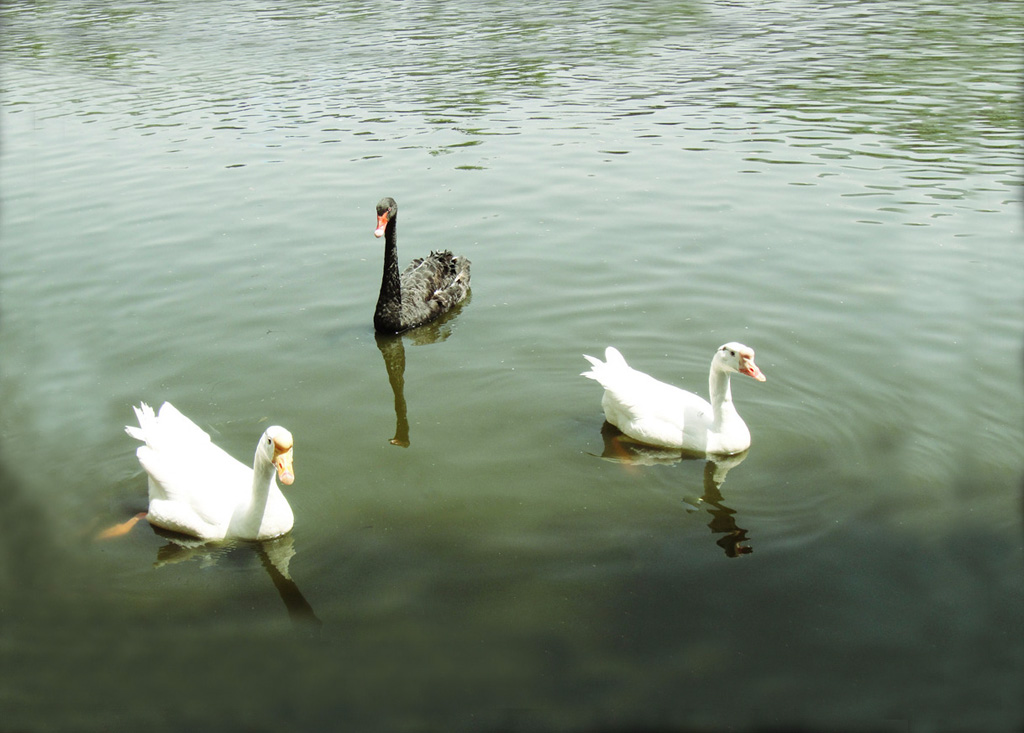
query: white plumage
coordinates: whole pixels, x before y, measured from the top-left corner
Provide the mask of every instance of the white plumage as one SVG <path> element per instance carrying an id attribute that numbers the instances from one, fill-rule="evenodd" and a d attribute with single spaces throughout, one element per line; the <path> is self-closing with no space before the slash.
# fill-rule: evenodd
<path id="1" fill-rule="evenodd" d="M 252 540 L 272 538 L 288 532 L 293 526 L 293 512 L 275 480 L 276 473 L 286 485 L 294 480 L 292 465 L 292 435 L 282 427 L 272 426 L 264 432 L 257 445 L 252 469 L 241 463 L 212 442 L 209 435 L 166 401 L 157 414 L 145 403 L 134 409 L 140 426 L 126 426 L 126 433 L 146 444 L 137 449 L 137 457 L 149 476 L 149 510 L 146 519 L 155 526 L 208 540 L 235 538 Z"/>
<path id="2" fill-rule="evenodd" d="M 695 394 L 662 382 L 629 366 L 619 351 L 613 347 L 606 348 L 604 363 L 595 357 L 584 355 L 593 367 L 581 375 L 599 382 L 605 389 L 602 404 L 607 421 L 634 440 L 650 445 L 713 454 L 734 454 L 747 449 L 750 444 L 749 430 L 735 409 L 731 395 L 730 374 L 736 372 L 764 382 L 765 378 L 754 362 L 754 350 L 739 343 L 731 342 L 720 347 L 713 358 L 709 378 L 710 402 Z"/>

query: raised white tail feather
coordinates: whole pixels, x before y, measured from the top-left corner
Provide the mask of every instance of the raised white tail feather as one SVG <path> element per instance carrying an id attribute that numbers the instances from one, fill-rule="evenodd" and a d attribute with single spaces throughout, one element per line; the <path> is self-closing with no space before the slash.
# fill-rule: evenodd
<path id="1" fill-rule="evenodd" d="M 211 443 L 211 437 L 170 403 L 165 401 L 157 413 L 146 402 L 141 402 L 139 407 L 132 406 L 140 426 L 125 426 L 126 432 L 132 437 L 142 441 L 151 447 L 161 448 L 165 440 L 170 440 L 172 444 L 181 444 L 182 440 L 194 443 Z"/>
<path id="2" fill-rule="evenodd" d="M 139 407 L 133 407 L 139 426 L 125 426 L 125 431 L 132 437 L 147 443 L 146 433 L 150 425 L 156 418 L 153 410 L 146 402 L 141 402 Z"/>
<path id="3" fill-rule="evenodd" d="M 606 362 L 609 366 L 620 367 L 628 367 L 628 364 L 620 352 L 614 346 L 607 346 L 605 353 Z"/>
<path id="4" fill-rule="evenodd" d="M 614 347 L 610 346 L 605 349 L 605 357 L 606 361 L 602 362 L 600 359 L 584 354 L 584 358 L 590 362 L 592 369 L 582 373 L 580 375 L 605 384 L 607 378 L 616 372 L 625 369 L 631 369 L 620 352 Z"/>

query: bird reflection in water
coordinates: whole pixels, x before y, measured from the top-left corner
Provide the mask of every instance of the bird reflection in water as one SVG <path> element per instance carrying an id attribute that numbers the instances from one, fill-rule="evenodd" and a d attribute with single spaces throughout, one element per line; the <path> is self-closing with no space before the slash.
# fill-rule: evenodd
<path id="1" fill-rule="evenodd" d="M 682 453 L 677 450 L 654 447 L 637 443 L 622 434 L 615 426 L 605 421 L 601 432 L 604 443 L 602 457 L 632 466 L 642 465 L 673 464 L 681 461 L 706 459 L 703 475 L 703 493 L 698 501 L 706 505 L 712 518 L 708 525 L 713 534 L 723 535 L 715 541 L 728 557 L 733 558 L 752 553 L 753 549 L 748 543 L 747 530 L 738 526 L 735 520 L 736 511 L 726 506 L 720 489 L 729 471 L 747 458 L 748 451 L 733 455 L 712 458 L 698 454 Z"/>
<path id="2" fill-rule="evenodd" d="M 429 345 L 447 340 L 452 335 L 452 321 L 463 308 L 471 302 L 472 290 L 464 300 L 438 319 L 400 334 L 375 334 L 376 344 L 382 355 L 394 397 L 394 406 L 396 421 L 395 436 L 388 441 L 393 445 L 406 447 L 410 445 L 409 425 L 404 391 L 405 377 L 405 338 L 415 345 Z"/>
<path id="3" fill-rule="evenodd" d="M 153 526 L 154 533 L 166 539 L 167 543 L 158 549 L 154 567 L 158 568 L 167 565 L 196 560 L 204 567 L 215 565 L 219 558 L 235 550 L 252 549 L 256 554 L 282 600 L 293 624 L 297 629 L 318 632 L 322 623 L 290 575 L 289 570 L 290 561 L 295 554 L 294 542 L 291 533 L 270 540 L 256 541 L 228 540 L 211 542 L 170 532 Z"/>

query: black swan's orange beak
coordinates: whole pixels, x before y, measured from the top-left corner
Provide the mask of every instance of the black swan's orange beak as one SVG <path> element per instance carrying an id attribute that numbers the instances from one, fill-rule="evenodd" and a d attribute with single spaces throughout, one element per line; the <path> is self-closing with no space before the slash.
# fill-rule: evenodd
<path id="1" fill-rule="evenodd" d="M 378 238 L 384 235 L 385 230 L 389 220 L 388 212 L 385 212 L 377 216 L 377 227 L 374 232 L 374 236 Z"/>

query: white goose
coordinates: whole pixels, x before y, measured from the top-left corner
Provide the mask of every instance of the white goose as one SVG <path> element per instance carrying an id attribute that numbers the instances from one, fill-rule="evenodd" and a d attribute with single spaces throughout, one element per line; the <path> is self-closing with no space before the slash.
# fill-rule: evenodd
<path id="1" fill-rule="evenodd" d="M 599 382 L 605 389 L 602 404 L 607 421 L 634 440 L 651 445 L 710 454 L 729 455 L 745 451 L 750 445 L 750 432 L 732 403 L 730 375 L 735 372 L 762 381 L 766 379 L 754 362 L 754 350 L 739 343 L 731 342 L 720 347 L 712 359 L 709 380 L 711 403 L 697 395 L 659 381 L 630 367 L 617 349 L 608 346 L 605 353 L 606 362 L 590 356 L 583 355 L 592 365 L 592 369 L 581 374 Z"/>
<path id="2" fill-rule="evenodd" d="M 146 519 L 155 526 L 207 540 L 230 538 L 261 540 L 283 535 L 293 527 L 293 512 L 275 480 L 275 471 L 286 486 L 293 482 L 292 452 L 293 440 L 290 432 L 279 426 L 269 427 L 259 439 L 252 468 L 247 467 L 214 444 L 209 435 L 166 401 L 156 414 L 145 402 L 135 409 L 140 427 L 126 426 L 126 433 L 146 443 L 137 449 L 137 457 L 149 476 L 149 510 Z"/>

